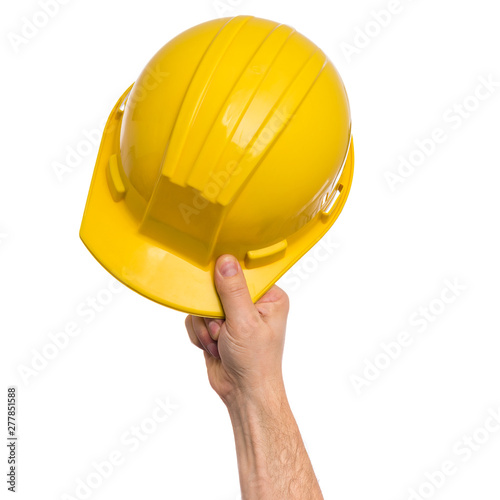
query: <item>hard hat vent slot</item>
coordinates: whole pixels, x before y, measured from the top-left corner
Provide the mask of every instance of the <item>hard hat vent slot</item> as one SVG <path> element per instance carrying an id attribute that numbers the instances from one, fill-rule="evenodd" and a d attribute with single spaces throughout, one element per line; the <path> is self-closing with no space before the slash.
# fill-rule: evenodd
<path id="1" fill-rule="evenodd" d="M 282 258 L 285 254 L 288 244 L 286 239 L 270 246 L 256 250 L 248 251 L 245 257 L 245 264 L 248 269 L 250 269 L 270 264 Z"/>
<path id="2" fill-rule="evenodd" d="M 106 173 L 109 187 L 111 192 L 112 197 L 116 203 L 117 202 L 123 199 L 125 195 L 127 190 L 126 186 L 123 181 L 118 163 L 117 155 L 113 154 L 109 159 L 108 166 Z"/>
<path id="3" fill-rule="evenodd" d="M 130 94 L 130 91 L 123 99 L 118 109 L 119 111 L 123 113 L 125 109 L 126 104 L 128 100 L 128 98 Z"/>
<path id="4" fill-rule="evenodd" d="M 333 193 L 334 194 L 327 194 L 325 197 L 324 203 L 324 207 L 322 211 L 325 215 L 329 215 L 331 212 L 343 188 L 343 184 L 338 184 L 335 189 Z"/>

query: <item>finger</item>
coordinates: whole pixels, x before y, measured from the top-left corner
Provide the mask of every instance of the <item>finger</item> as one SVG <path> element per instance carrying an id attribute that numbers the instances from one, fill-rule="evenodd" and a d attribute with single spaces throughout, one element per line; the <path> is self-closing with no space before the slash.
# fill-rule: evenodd
<path id="1" fill-rule="evenodd" d="M 217 345 L 212 339 L 209 334 L 203 318 L 199 317 L 192 317 L 192 321 L 194 332 L 198 340 L 206 351 L 214 357 L 219 358 L 220 357 L 218 351 Z"/>
<path id="2" fill-rule="evenodd" d="M 216 261 L 215 276 L 215 283 L 224 311 L 227 320 L 233 324 L 238 324 L 239 321 L 245 321 L 250 317 L 257 314 L 255 307 L 251 299 L 245 279 L 241 268 L 236 258 L 230 255 L 223 255 Z"/>
<path id="3" fill-rule="evenodd" d="M 279 303 L 283 302 L 288 301 L 288 297 L 285 291 L 280 288 L 276 285 L 273 285 L 255 304 L 270 303 Z"/>
<path id="4" fill-rule="evenodd" d="M 193 317 L 190 315 L 186 317 L 185 324 L 189 337 L 192 343 L 199 348 L 203 350 L 203 346 L 202 345 L 198 339 L 194 331 L 194 329 L 192 321 Z"/>
<path id="5" fill-rule="evenodd" d="M 265 318 L 268 316 L 277 316 L 281 318 L 288 316 L 289 306 L 289 299 L 287 294 L 282 289 L 275 285 L 266 293 L 266 294 L 257 301 L 255 305 L 260 314 Z"/>
<path id="6" fill-rule="evenodd" d="M 223 323 L 223 320 L 219 319 L 209 318 L 204 318 L 205 324 L 207 328 L 209 334 L 211 338 L 215 341 L 217 341 L 219 337 L 220 331 L 220 329 Z"/>

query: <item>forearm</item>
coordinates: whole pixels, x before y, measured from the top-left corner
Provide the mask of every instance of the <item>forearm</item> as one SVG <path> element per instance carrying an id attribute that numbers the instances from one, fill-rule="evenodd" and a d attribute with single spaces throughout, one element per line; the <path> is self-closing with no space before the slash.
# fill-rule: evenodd
<path id="1" fill-rule="evenodd" d="M 242 495 L 243 500 L 323 500 L 322 495 L 298 428 L 290 408 L 282 383 L 276 387 L 263 389 L 251 395 L 237 397 L 227 405 L 234 431 Z"/>

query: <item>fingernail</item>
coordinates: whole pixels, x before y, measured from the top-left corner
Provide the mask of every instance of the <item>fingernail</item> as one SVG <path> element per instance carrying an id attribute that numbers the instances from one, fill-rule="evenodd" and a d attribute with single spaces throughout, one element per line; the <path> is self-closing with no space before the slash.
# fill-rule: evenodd
<path id="1" fill-rule="evenodd" d="M 220 270 L 221 275 L 226 278 L 235 276 L 237 274 L 238 270 L 236 260 L 231 258 L 232 259 L 228 259 L 221 265 Z"/>
<path id="2" fill-rule="evenodd" d="M 216 336 L 218 335 L 220 329 L 220 325 L 217 320 L 213 320 L 208 323 L 208 328 L 210 336 L 215 340 L 217 340 Z"/>
<path id="3" fill-rule="evenodd" d="M 215 343 L 211 343 L 207 345 L 207 349 L 213 357 L 218 358 L 220 357 L 219 354 L 217 346 Z"/>

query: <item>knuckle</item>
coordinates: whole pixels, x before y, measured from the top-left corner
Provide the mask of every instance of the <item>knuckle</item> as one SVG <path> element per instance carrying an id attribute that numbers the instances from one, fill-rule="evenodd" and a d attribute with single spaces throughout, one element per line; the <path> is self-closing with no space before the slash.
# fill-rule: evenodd
<path id="1" fill-rule="evenodd" d="M 286 292 L 281 289 L 278 289 L 280 293 L 279 294 L 279 303 L 282 308 L 286 311 L 288 311 L 290 306 L 290 301 L 289 297 Z"/>
<path id="2" fill-rule="evenodd" d="M 199 330 L 195 330 L 195 336 L 200 343 L 203 344 L 204 338 L 203 332 Z"/>
<path id="3" fill-rule="evenodd" d="M 234 297 L 239 297 L 243 296 L 246 292 L 246 285 L 239 280 L 235 280 L 231 282 L 226 284 L 225 288 L 225 292 L 230 295 Z"/>
<path id="4" fill-rule="evenodd" d="M 238 329 L 241 333 L 246 334 L 250 334 L 256 331 L 260 327 L 260 323 L 259 318 L 256 314 L 249 314 L 251 315 L 246 315 L 239 318 L 238 325 Z"/>
<path id="5" fill-rule="evenodd" d="M 277 287 L 273 291 L 273 300 L 269 302 L 266 302 L 266 305 L 269 310 L 271 314 L 281 313 L 288 314 L 290 306 L 290 301 L 288 295 L 281 289 Z"/>
<path id="6" fill-rule="evenodd" d="M 194 333 L 188 332 L 188 336 L 190 341 L 194 346 L 199 347 L 200 347 L 200 343 L 196 336 Z"/>

